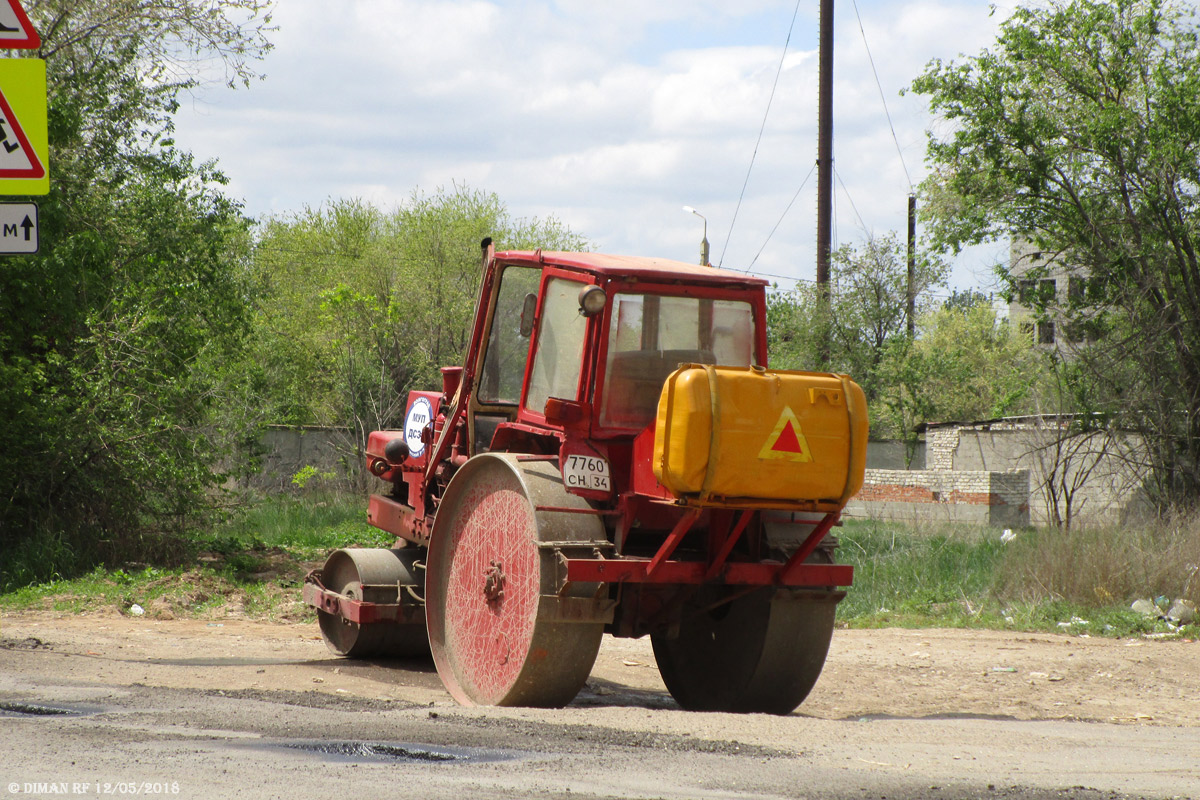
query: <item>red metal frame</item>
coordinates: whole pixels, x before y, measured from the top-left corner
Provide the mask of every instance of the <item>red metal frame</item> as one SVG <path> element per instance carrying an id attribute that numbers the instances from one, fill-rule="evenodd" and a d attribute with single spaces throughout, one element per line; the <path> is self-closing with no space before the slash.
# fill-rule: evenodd
<path id="1" fill-rule="evenodd" d="M 738 273 L 656 260 L 592 254 L 535 252 L 490 253 L 482 296 L 491 299 L 497 274 L 506 266 L 534 266 L 543 269 L 540 288 L 553 278 L 600 285 L 610 297 L 616 293 L 652 294 L 747 302 L 751 307 L 755 323 L 753 350 L 755 363 L 765 367 L 768 363 L 767 334 L 765 327 L 766 310 L 763 289 L 768 282 Z M 611 302 L 602 313 L 590 319 L 583 347 L 584 359 L 575 398 L 590 404 L 590 433 L 600 437 L 638 433 L 628 428 L 601 429 L 595 387 L 603 385 L 608 344 L 607 333 L 612 306 Z M 539 291 L 538 324 L 532 334 L 517 416 L 518 421 L 557 430 L 547 424 L 543 410 L 526 407 L 526 392 L 537 349 L 545 292 Z M 478 364 L 472 362 L 464 372 L 463 381 L 472 387 Z M 474 330 L 469 352 L 480 354 Z M 476 326 L 481 322 L 477 308 Z"/>
<path id="2" fill-rule="evenodd" d="M 427 450 L 429 460 L 424 471 L 425 493 L 433 484 L 434 473 L 441 465 L 454 438 L 459 422 L 465 418 L 479 360 L 484 351 L 482 346 L 489 316 L 492 312 L 491 307 L 496 279 L 500 266 L 495 256 L 494 245 L 489 241 L 483 256 L 484 272 L 476 305 L 470 341 L 466 351 L 474 356 L 466 359 L 461 377 L 457 404 L 453 398 L 446 398 L 452 405 L 444 419 L 443 426 Z"/>
<path id="3" fill-rule="evenodd" d="M 735 585 L 775 585 L 788 587 L 849 586 L 853 581 L 853 567 L 849 565 L 805 563 L 839 519 L 838 513 L 826 514 L 787 563 L 771 561 L 749 562 L 727 561 L 734 547 L 746 529 L 755 511 L 744 511 L 727 532 L 717 551 L 706 561 L 671 561 L 671 557 L 700 515 L 701 509 L 693 508 L 686 510 L 651 559 L 622 556 L 616 558 L 566 558 L 567 582 L 590 582 L 664 584 L 696 584 L 714 582 Z"/>
<path id="4" fill-rule="evenodd" d="M 541 333 L 541 325 L 546 297 L 545 287 L 553 278 L 578 283 L 581 289 L 596 279 L 593 275 L 544 263 L 539 288 L 539 295 L 536 316 L 536 326 L 530 338 L 530 345 L 517 414 L 517 421 L 543 426 L 551 430 L 560 430 L 547 424 L 544 409 L 535 409 L 526 406 L 528 388 L 538 350 L 538 344 Z M 585 402 L 590 392 L 580 392 L 583 388 L 592 386 L 593 371 L 590 356 L 595 350 L 593 340 L 596 335 L 596 320 L 606 317 L 606 311 L 588 319 L 581 350 L 583 361 L 573 397 L 560 399 L 575 401 L 583 394 Z"/>
<path id="5" fill-rule="evenodd" d="M 804 564 L 808 558 L 816 549 L 839 518 L 838 514 L 829 513 L 817 525 L 804 542 L 793 554 L 783 569 L 780 578 L 781 583 L 788 584 L 794 580 L 796 575 L 808 565 Z"/>
<path id="6" fill-rule="evenodd" d="M 650 575 L 650 559 L 623 556 L 615 559 L 565 559 L 568 582 L 598 583 L 679 584 L 695 585 L 712 582 L 734 585 L 767 586 L 773 585 L 796 588 L 835 586 L 850 586 L 853 581 L 853 566 L 836 564 L 800 564 L 784 576 L 784 565 L 777 562 L 730 562 L 721 567 L 713 579 L 706 578 L 710 567 L 702 562 L 665 561 Z"/>
<path id="7" fill-rule="evenodd" d="M 745 530 L 754 512 L 750 511 L 743 511 L 740 515 L 738 521 L 726 539 L 710 565 L 705 575 L 705 580 L 713 580 L 725 564 L 733 548 Z"/>
<path id="8" fill-rule="evenodd" d="M 303 585 L 302 594 L 305 603 L 327 613 L 357 624 L 368 624 L 386 622 L 407 622 L 410 609 L 398 603 L 393 604 L 375 603 L 352 599 L 327 589 L 318 583 L 320 577 L 310 572 Z M 411 610 L 414 614 L 422 610 L 415 605 Z M 423 612 L 419 615 L 423 618 Z"/>
<path id="9" fill-rule="evenodd" d="M 664 541 L 662 545 L 645 570 L 646 579 L 651 579 L 653 575 L 672 555 L 700 514 L 700 509 L 689 509 L 681 517 Z"/>
<path id="10" fill-rule="evenodd" d="M 428 540 L 429 531 L 425 529 L 425 519 L 413 509 L 391 497 L 379 494 L 371 494 L 368 503 L 368 522 L 373 526 L 413 542 L 422 543 Z"/>

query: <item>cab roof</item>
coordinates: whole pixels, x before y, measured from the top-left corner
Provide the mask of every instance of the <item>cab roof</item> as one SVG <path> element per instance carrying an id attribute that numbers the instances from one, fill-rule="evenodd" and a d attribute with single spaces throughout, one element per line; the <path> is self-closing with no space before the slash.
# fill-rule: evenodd
<path id="1" fill-rule="evenodd" d="M 709 285 L 751 287 L 769 285 L 767 280 L 741 272 L 697 265 L 661 258 L 627 256 L 585 252 L 538 251 L 508 251 L 495 253 L 495 257 L 499 262 L 526 264 L 532 266 L 552 265 L 586 270 L 609 279 L 636 278 L 644 281 L 701 283 Z"/>

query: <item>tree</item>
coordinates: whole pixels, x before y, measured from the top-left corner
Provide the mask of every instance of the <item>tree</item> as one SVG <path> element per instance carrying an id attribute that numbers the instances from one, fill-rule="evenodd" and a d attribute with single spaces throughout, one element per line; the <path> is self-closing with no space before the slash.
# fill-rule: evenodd
<path id="1" fill-rule="evenodd" d="M 908 339 L 906 311 L 909 287 L 906 249 L 894 232 L 880 237 L 869 237 L 861 250 L 845 244 L 832 254 L 833 294 L 831 331 L 837 368 L 850 374 L 862 385 L 869 401 L 877 399 L 886 388 L 880 380 L 880 368 L 888 351 Z M 919 252 L 911 290 L 916 298 L 915 308 L 918 316 L 931 308 L 933 301 L 928 291 L 944 282 L 949 266 L 934 256 Z"/>
<path id="2" fill-rule="evenodd" d="M 815 286 L 803 285 L 789 292 L 771 292 L 768 308 L 769 345 L 773 364 L 784 368 L 817 369 L 826 335 L 830 344 L 828 369 L 851 375 L 863 388 L 869 402 L 875 401 L 888 387 L 879 379 L 883 363 L 896 341 L 907 340 L 905 309 L 908 289 L 907 258 L 904 246 L 893 232 L 879 237 L 869 236 L 860 249 L 847 244 L 834 251 L 831 257 L 832 284 L 828 306 L 818 302 Z M 940 259 L 922 253 L 917 260 L 914 287 L 918 314 L 932 306 L 929 290 L 943 282 L 948 268 Z"/>
<path id="3" fill-rule="evenodd" d="M 830 325 L 829 304 L 820 302 L 815 285 L 802 283 L 789 290 L 782 290 L 775 286 L 768 292 L 766 312 L 769 362 L 772 367 L 783 369 L 813 370 L 818 368 L 819 358 L 827 338 L 826 333 Z"/>
<path id="4" fill-rule="evenodd" d="M 221 419 L 222 395 L 231 386 L 224 369 L 241 348 L 245 330 L 243 266 L 249 243 L 247 221 L 219 189 L 223 179 L 211 164 L 198 164 L 171 142 L 171 116 L 182 84 L 154 55 L 189 31 L 206 40 L 215 14 L 231 8 L 223 3 L 72 3 L 63 1 L 30 4 L 47 59 L 51 191 L 39 200 L 42 248 L 37 255 L 7 258 L 0 276 L 0 498 L 1 586 L 47 577 L 110 559 L 154 559 L 177 546 L 171 535 L 187 529 L 208 509 L 224 437 L 213 435 Z M 207 47 L 251 59 L 256 45 L 236 29 Z M 98 21 L 103 11 L 132 14 L 143 22 L 112 31 Z"/>
<path id="5" fill-rule="evenodd" d="M 1049 524 L 1059 529 L 1069 530 L 1082 512 L 1088 499 L 1085 489 L 1099 480 L 1111 477 L 1111 464 L 1118 460 L 1120 443 L 1114 433 L 1094 424 L 1086 417 L 1055 415 L 1037 418 L 1031 432 L 1028 456 L 1035 466 L 1034 475 L 1037 490 L 1045 500 Z"/>
<path id="6" fill-rule="evenodd" d="M 37 56 L 52 61 L 69 61 L 74 70 L 86 71 L 108 52 L 125 51 L 135 53 L 139 78 L 147 86 L 194 86 L 201 72 L 214 60 L 222 64 L 226 81 L 231 87 L 239 83 L 248 86 L 252 78 L 261 77 L 254 64 L 273 47 L 267 36 L 272 32 L 270 0 L 174 0 L 168 4 L 157 0 L 24 0 L 23 4 L 43 41 Z"/>
<path id="7" fill-rule="evenodd" d="M 1192 505 L 1200 488 L 1200 306 L 1200 262 L 1196 256 L 1200 198 L 1200 35 L 1192 8 L 1167 0 L 1057 0 L 1036 8 L 1018 8 L 1003 25 L 995 48 L 958 63 L 932 62 L 912 86 L 947 124 L 943 135 L 930 135 L 928 157 L 933 172 L 925 187 L 936 215 L 935 240 L 947 250 L 1006 236 L 1020 236 L 1074 269 L 1081 288 L 1057 313 L 1092 339 L 1076 356 L 1093 375 L 1101 393 L 1093 399 L 1124 428 L 1139 431 L 1147 447 L 1159 506 Z"/>
<path id="8" fill-rule="evenodd" d="M 984 420 L 1021 413 L 1033 407 L 1045 382 L 1045 358 L 1033 348 L 1032 341 L 1011 328 L 1006 320 L 998 320 L 990 299 L 979 295 L 972 303 L 957 295 L 939 309 L 928 312 L 918 320 L 916 340 L 896 343 L 882 363 L 881 381 L 886 387 L 872 413 L 883 421 L 887 428 L 906 443 L 909 461 L 916 450 L 918 425 L 929 422 Z"/>
<path id="9" fill-rule="evenodd" d="M 350 430 L 344 448 L 351 463 L 361 466 L 366 437 L 371 430 L 400 426 L 410 389 L 441 387 L 439 367 L 463 364 L 481 270 L 479 242 L 490 235 L 501 249 L 584 249 L 587 242 L 554 219 L 513 220 L 497 195 L 456 186 L 429 196 L 415 190 L 406 203 L 388 213 L 356 200 L 335 200 L 322 207 L 267 221 L 261 228 L 252 270 L 258 298 L 254 324 L 256 357 L 268 390 L 264 413 L 274 422 L 332 425 Z"/>

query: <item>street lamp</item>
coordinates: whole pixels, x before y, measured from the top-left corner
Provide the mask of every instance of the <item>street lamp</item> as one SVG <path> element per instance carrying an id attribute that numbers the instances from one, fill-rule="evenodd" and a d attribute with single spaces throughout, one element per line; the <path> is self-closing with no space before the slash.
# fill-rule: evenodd
<path id="1" fill-rule="evenodd" d="M 694 208 L 690 206 L 684 206 L 683 210 L 699 217 L 704 221 L 704 231 L 701 246 L 700 265 L 705 266 L 710 266 L 709 259 L 709 242 L 707 238 L 707 219 Z"/>

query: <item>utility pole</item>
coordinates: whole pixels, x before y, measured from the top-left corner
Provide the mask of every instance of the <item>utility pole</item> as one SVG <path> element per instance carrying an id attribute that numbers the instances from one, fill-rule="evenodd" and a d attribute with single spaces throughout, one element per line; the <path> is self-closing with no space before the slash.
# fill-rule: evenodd
<path id="1" fill-rule="evenodd" d="M 827 368 L 830 356 L 830 332 L 829 325 L 832 179 L 833 83 L 833 34 L 834 0 L 820 0 L 819 38 L 818 152 L 817 157 L 817 251 L 816 276 L 818 303 L 824 329 L 821 336 L 819 356 L 821 368 Z"/>
<path id="2" fill-rule="evenodd" d="M 910 341 L 915 335 L 915 271 L 916 203 L 916 194 L 910 194 L 908 198 L 907 259 L 906 308 L 906 330 Z"/>

